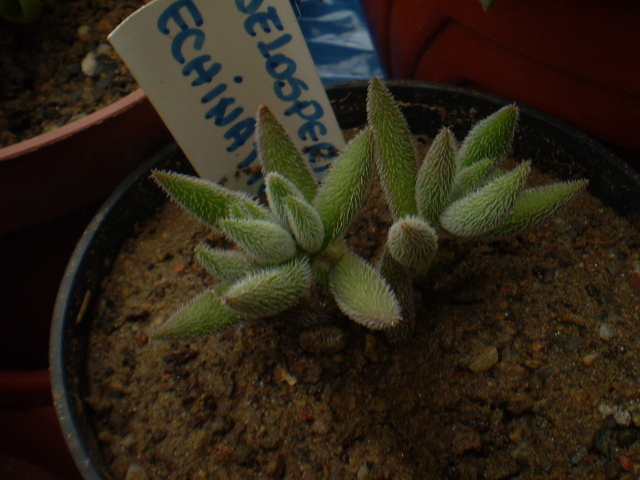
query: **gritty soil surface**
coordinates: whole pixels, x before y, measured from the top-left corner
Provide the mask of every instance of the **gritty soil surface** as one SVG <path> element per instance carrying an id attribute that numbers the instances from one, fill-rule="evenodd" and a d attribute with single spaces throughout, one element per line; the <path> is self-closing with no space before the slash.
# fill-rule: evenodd
<path id="1" fill-rule="evenodd" d="M 586 193 L 567 210 L 532 233 L 489 243 L 467 243 L 446 239 L 432 276 L 415 284 L 420 306 L 415 334 L 404 346 L 391 346 L 384 337 L 334 315 L 328 325 L 301 327 L 310 315 L 300 310 L 285 318 L 245 323 L 215 335 L 191 341 L 151 342 L 147 332 L 167 319 L 174 310 L 213 281 L 194 259 L 193 247 L 204 240 L 214 245 L 221 240 L 168 202 L 125 243 L 99 302 L 89 348 L 90 389 L 86 401 L 95 415 L 95 427 L 113 478 L 190 479 L 515 479 L 596 479 L 637 478 L 640 452 L 640 232 Z M 351 232 L 350 242 L 366 257 L 376 254 L 374 247 L 391 223 L 389 212 L 373 200 L 382 196 L 378 190 Z M 549 181 L 534 173 L 532 183 Z"/>
<path id="2" fill-rule="evenodd" d="M 0 20 L 0 147 L 7 146 L 62 126 L 108 105 L 132 92 L 137 86 L 132 76 L 107 41 L 107 36 L 123 19 L 145 4 L 144 0 L 91 0 L 61 1 L 43 0 L 43 15 L 36 23 L 20 25 Z"/>

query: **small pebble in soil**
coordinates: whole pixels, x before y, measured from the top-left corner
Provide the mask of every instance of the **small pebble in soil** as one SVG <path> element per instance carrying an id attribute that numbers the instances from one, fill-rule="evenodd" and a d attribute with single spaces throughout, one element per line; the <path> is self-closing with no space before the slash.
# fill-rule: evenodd
<path id="1" fill-rule="evenodd" d="M 629 410 L 625 409 L 618 405 L 612 406 L 602 403 L 600 403 L 597 408 L 599 413 L 605 416 L 612 416 L 616 424 L 622 426 L 627 426 L 631 425 L 632 421 L 632 416 Z"/>
<path id="2" fill-rule="evenodd" d="M 369 468 L 368 466 L 365 462 L 364 464 L 360 466 L 356 475 L 356 479 L 359 480 L 365 480 L 370 477 L 369 476 Z"/>
<path id="3" fill-rule="evenodd" d="M 640 428 L 640 404 L 636 403 L 629 407 L 629 411 L 631 415 L 632 422 L 634 426 Z"/>
<path id="4" fill-rule="evenodd" d="M 495 346 L 491 346 L 484 349 L 475 355 L 469 366 L 470 370 L 476 373 L 486 372 L 498 363 L 499 357 L 498 351 Z"/>
<path id="5" fill-rule="evenodd" d="M 591 353 L 584 356 L 582 360 L 585 366 L 592 366 L 596 363 L 595 362 L 602 358 L 602 354 L 597 352 L 595 353 Z"/>
<path id="6" fill-rule="evenodd" d="M 328 434 L 331 430 L 331 425 L 330 421 L 326 418 L 319 418 L 314 420 L 310 428 L 310 431 L 315 434 L 320 436 L 324 436 Z"/>
<path id="7" fill-rule="evenodd" d="M 600 338 L 606 341 L 608 341 L 613 337 L 614 333 L 612 327 L 607 323 L 602 323 L 599 328 L 599 334 Z"/>
<path id="8" fill-rule="evenodd" d="M 137 464 L 131 464 L 126 473 L 125 480 L 149 480 L 149 476 L 143 467 Z"/>
<path id="9" fill-rule="evenodd" d="M 82 25 L 78 28 L 77 32 L 77 36 L 80 41 L 84 43 L 88 43 L 91 39 L 91 28 L 86 25 Z"/>
<path id="10" fill-rule="evenodd" d="M 277 364 L 273 370 L 273 378 L 279 383 L 285 383 L 290 386 L 295 386 L 298 382 L 297 378 L 290 373 L 283 365 Z"/>
<path id="11" fill-rule="evenodd" d="M 480 434 L 471 428 L 465 427 L 459 427 L 452 441 L 451 448 L 456 455 L 461 455 L 469 451 L 479 451 L 482 447 L 483 443 Z"/>
<path id="12" fill-rule="evenodd" d="M 101 55 L 106 55 L 112 52 L 113 48 L 111 45 L 105 43 L 101 43 L 96 49 L 96 54 Z"/>
<path id="13" fill-rule="evenodd" d="M 535 453 L 534 449 L 530 442 L 523 440 L 511 451 L 511 457 L 519 464 L 524 465 L 528 465 L 534 457 Z"/>
<path id="14" fill-rule="evenodd" d="M 614 413 L 614 418 L 616 421 L 618 425 L 628 426 L 630 425 L 632 420 L 630 412 L 627 410 L 620 409 Z"/>
<path id="15" fill-rule="evenodd" d="M 81 63 L 81 70 L 85 75 L 90 77 L 94 76 L 98 74 L 98 66 L 97 57 L 95 52 L 91 51 L 84 58 Z"/>

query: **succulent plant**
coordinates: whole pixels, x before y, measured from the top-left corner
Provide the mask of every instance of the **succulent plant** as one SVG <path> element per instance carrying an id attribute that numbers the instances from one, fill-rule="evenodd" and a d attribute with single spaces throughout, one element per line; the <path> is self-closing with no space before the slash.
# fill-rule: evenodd
<path id="1" fill-rule="evenodd" d="M 287 132 L 265 105 L 257 114 L 256 144 L 265 184 L 266 206 L 248 195 L 199 178 L 166 171 L 153 171 L 153 178 L 179 205 L 210 227 L 221 232 L 237 248 L 219 249 L 202 244 L 196 248 L 196 259 L 220 281 L 212 289 L 195 297 L 151 334 L 156 338 L 180 338 L 211 333 L 241 321 L 274 316 L 288 311 L 320 286 L 333 296 L 339 309 L 350 319 L 370 329 L 386 331 L 392 341 L 400 341 L 410 335 L 415 317 L 413 278 L 427 271 L 438 250 L 439 231 L 467 239 L 490 239 L 518 233 L 538 225 L 567 204 L 586 186 L 586 181 L 563 182 L 532 189 L 524 188 L 531 167 L 528 161 L 505 173 L 495 166 L 509 151 L 518 119 L 518 108 L 510 104 L 475 125 L 459 147 L 452 132 L 445 127 L 439 132 L 418 169 L 411 134 L 400 109 L 383 83 L 375 78 L 370 82 L 367 102 L 368 124 L 336 159 L 323 182 L 318 185 Z M 394 219 L 387 236 L 379 269 L 350 250 L 343 237 L 365 202 L 372 175 L 376 168 Z"/>
<path id="2" fill-rule="evenodd" d="M 265 183 L 267 206 L 243 193 L 232 191 L 218 184 L 195 177 L 164 171 L 153 171 L 153 178 L 173 199 L 202 222 L 219 231 L 239 248 L 224 250 L 201 245 L 196 248 L 196 258 L 220 281 L 214 288 L 196 297 L 153 333 L 155 338 L 177 338 L 210 333 L 242 320 L 269 317 L 286 311 L 300 301 L 315 283 L 323 285 L 333 296 L 340 309 L 354 321 L 375 329 L 390 327 L 401 320 L 399 303 L 389 284 L 373 266 L 348 248 L 342 237 L 364 204 L 374 166 L 373 135 L 369 129 L 365 129 L 349 143 L 345 150 L 334 162 L 323 183 L 318 185 L 290 137 L 268 108 L 262 106 L 257 117 L 256 143 Z"/>
<path id="3" fill-rule="evenodd" d="M 506 106 L 474 125 L 459 147 L 450 129 L 442 128 L 435 138 L 419 168 L 416 165 L 412 140 L 406 121 L 391 94 L 380 80 L 374 78 L 369 85 L 367 109 L 370 129 L 374 132 L 376 159 L 379 176 L 395 220 L 389 231 L 381 268 L 403 303 L 404 322 L 395 334 L 402 338 L 410 331 L 413 317 L 412 296 L 399 294 L 408 289 L 414 275 L 425 273 L 438 250 L 438 229 L 446 231 L 449 235 L 475 240 L 494 239 L 523 232 L 539 225 L 573 200 L 588 185 L 586 180 L 560 182 L 538 188 L 524 188 L 531 168 L 527 160 L 509 172 L 500 171 L 496 165 L 509 153 L 520 111 L 514 104 Z M 395 172 L 403 172 L 399 179 Z"/>

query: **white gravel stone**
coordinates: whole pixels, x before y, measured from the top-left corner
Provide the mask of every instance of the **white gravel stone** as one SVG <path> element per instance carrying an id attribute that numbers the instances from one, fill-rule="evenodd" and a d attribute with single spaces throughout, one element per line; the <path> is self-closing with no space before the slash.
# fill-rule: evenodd
<path id="1" fill-rule="evenodd" d="M 90 77 L 98 75 L 98 66 L 97 57 L 95 52 L 91 51 L 84 58 L 81 63 L 81 70 L 85 75 Z"/>
<path id="2" fill-rule="evenodd" d="M 613 337 L 614 333 L 613 328 L 607 323 L 602 323 L 599 328 L 599 335 L 603 340 L 608 341 Z"/>

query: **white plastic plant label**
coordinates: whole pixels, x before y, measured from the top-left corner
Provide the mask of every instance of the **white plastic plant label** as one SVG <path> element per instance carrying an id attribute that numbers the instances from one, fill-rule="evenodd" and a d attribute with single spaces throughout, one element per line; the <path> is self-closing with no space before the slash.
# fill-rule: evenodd
<path id="1" fill-rule="evenodd" d="M 294 14 L 289 0 L 155 0 L 130 16 L 110 34 L 109 39 L 139 83 L 200 176 L 229 186 L 255 192 L 261 181 L 254 141 L 255 119 L 259 104 L 267 104 L 289 132 L 305 155 L 313 171 L 318 175 L 327 168 L 336 150 L 344 147 L 343 137 Z"/>

